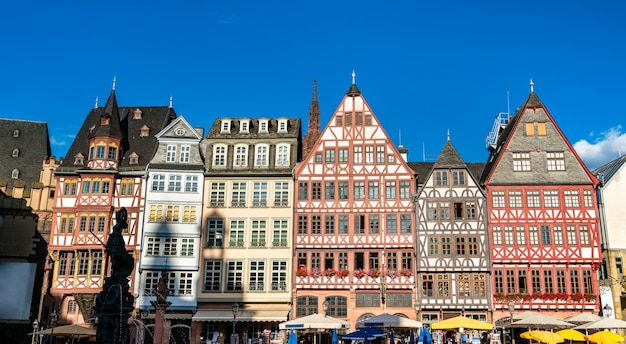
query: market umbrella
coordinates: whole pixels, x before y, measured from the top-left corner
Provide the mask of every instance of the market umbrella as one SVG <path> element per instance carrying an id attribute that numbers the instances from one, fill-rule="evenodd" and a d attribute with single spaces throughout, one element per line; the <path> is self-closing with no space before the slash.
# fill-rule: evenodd
<path id="1" fill-rule="evenodd" d="M 606 317 L 599 320 L 588 323 L 575 327 L 577 329 L 622 329 L 626 328 L 626 321 Z"/>
<path id="2" fill-rule="evenodd" d="M 338 338 L 336 329 L 333 329 L 332 344 L 338 344 Z"/>
<path id="3" fill-rule="evenodd" d="M 574 329 L 566 329 L 562 330 L 555 332 L 560 335 L 565 339 L 572 341 L 585 341 L 585 335 L 582 333 Z"/>
<path id="4" fill-rule="evenodd" d="M 298 318 L 284 322 L 279 324 L 279 329 L 346 329 L 351 327 L 349 322 L 320 314 L 313 314 L 308 316 Z"/>
<path id="5" fill-rule="evenodd" d="M 396 315 L 394 315 L 387 313 L 382 313 L 382 314 L 369 318 L 356 324 L 357 328 L 373 327 L 392 328 L 420 328 L 423 324 L 420 322 Z"/>
<path id="6" fill-rule="evenodd" d="M 365 328 L 360 330 L 346 334 L 346 335 L 342 336 L 342 340 L 373 340 L 377 338 L 386 337 L 386 332 L 382 330 L 375 328 Z"/>
<path id="7" fill-rule="evenodd" d="M 297 336 L 294 330 L 292 329 L 289 336 L 288 343 L 289 344 L 297 344 Z"/>
<path id="8" fill-rule="evenodd" d="M 612 342 L 620 342 L 624 340 L 624 337 L 616 333 L 609 331 L 603 330 L 605 331 L 600 331 L 595 333 L 591 335 L 585 336 L 588 341 L 600 344 L 612 344 Z"/>
<path id="9" fill-rule="evenodd" d="M 547 344 L 553 344 L 562 343 L 566 340 L 560 335 L 551 331 L 533 330 L 528 332 L 529 336 L 533 339 L 539 342 Z"/>
<path id="10" fill-rule="evenodd" d="M 459 316 L 437 322 L 430 325 L 431 329 L 436 330 L 452 330 L 461 328 L 483 330 L 492 330 L 494 326 L 491 324 L 462 316 Z"/>
<path id="11" fill-rule="evenodd" d="M 546 329 L 561 328 L 566 328 L 575 326 L 575 325 L 553 317 L 542 313 L 532 312 L 525 312 L 513 317 L 514 321 L 511 327 L 529 327 Z"/>
<path id="12" fill-rule="evenodd" d="M 47 329 L 33 332 L 31 335 L 37 335 L 42 334 L 52 336 L 71 337 L 73 343 L 75 338 L 88 337 L 96 335 L 96 330 L 88 327 L 77 324 L 73 324 L 69 325 L 65 325 Z"/>
<path id="13" fill-rule="evenodd" d="M 599 316 L 591 313 L 585 312 L 583 312 L 576 315 L 565 318 L 564 321 L 565 321 L 576 324 L 582 324 L 600 320 L 603 318 Z"/>
<path id="14" fill-rule="evenodd" d="M 524 332 L 520 334 L 520 338 L 527 339 L 532 339 L 532 338 L 529 332 L 531 331 L 527 331 L 525 332 Z"/>

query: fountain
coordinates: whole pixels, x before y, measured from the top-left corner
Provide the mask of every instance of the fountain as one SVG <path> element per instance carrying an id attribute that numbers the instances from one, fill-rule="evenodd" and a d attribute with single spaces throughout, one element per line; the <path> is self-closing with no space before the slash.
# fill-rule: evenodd
<path id="1" fill-rule="evenodd" d="M 127 277 L 131 274 L 134 268 L 134 258 L 128 253 L 124 239 L 121 233 L 123 229 L 128 228 L 127 217 L 127 211 L 124 207 L 116 212 L 116 223 L 108 238 L 105 248 L 111 263 L 111 275 L 105 279 L 102 291 L 96 297 L 96 302 L 94 307 L 96 320 L 95 324 L 97 331 L 96 340 L 98 344 L 128 344 L 130 335 L 130 328 L 128 322 L 131 313 L 134 308 L 134 298 L 129 289 L 129 281 Z"/>

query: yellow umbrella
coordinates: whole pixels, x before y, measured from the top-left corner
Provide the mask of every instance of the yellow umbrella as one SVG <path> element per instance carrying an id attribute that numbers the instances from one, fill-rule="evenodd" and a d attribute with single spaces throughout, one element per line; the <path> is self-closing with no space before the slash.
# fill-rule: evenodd
<path id="1" fill-rule="evenodd" d="M 430 325 L 430 328 L 434 330 L 450 330 L 462 328 L 470 329 L 485 330 L 492 330 L 494 326 L 491 324 L 462 316 L 458 316 L 452 318 L 436 322 Z"/>
<path id="2" fill-rule="evenodd" d="M 565 340 L 562 336 L 558 334 L 551 331 L 533 330 L 534 331 L 529 331 L 529 334 L 531 338 L 539 342 L 547 344 L 552 344 L 563 343 Z"/>
<path id="3" fill-rule="evenodd" d="M 532 338 L 529 332 L 531 331 L 527 331 L 522 333 L 521 332 L 520 337 L 524 339 L 530 339 L 528 340 L 532 339 Z"/>
<path id="4" fill-rule="evenodd" d="M 563 330 L 557 331 L 556 333 L 560 335 L 565 339 L 573 341 L 585 341 L 585 335 L 582 333 L 576 330 L 572 329 L 565 329 Z"/>
<path id="5" fill-rule="evenodd" d="M 618 334 L 610 331 L 604 330 L 605 331 L 600 331 L 586 337 L 587 340 L 598 344 L 612 344 L 623 341 L 625 338 Z"/>

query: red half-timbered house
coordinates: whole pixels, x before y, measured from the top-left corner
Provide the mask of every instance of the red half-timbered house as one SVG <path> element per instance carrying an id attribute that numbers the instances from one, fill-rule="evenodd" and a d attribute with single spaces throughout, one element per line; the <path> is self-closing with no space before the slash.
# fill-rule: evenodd
<path id="1" fill-rule="evenodd" d="M 392 142 L 354 82 L 353 73 L 353 83 L 308 155 L 295 170 L 296 198 L 294 208 L 294 291 L 293 296 L 294 318 L 316 313 L 323 313 L 355 323 L 382 312 L 401 314 L 414 319 L 414 235 L 413 231 L 414 205 L 412 198 L 415 192 L 413 172 Z"/>
<path id="2" fill-rule="evenodd" d="M 601 261 L 598 212 L 595 191 L 599 182 L 588 170 L 533 89 L 531 81 L 531 93 L 512 117 L 502 119 L 491 137 L 497 137 L 489 147 L 491 153 L 481 178 L 487 193 L 493 271 L 492 284 L 495 319 L 509 317 L 509 306 L 514 313 L 524 310 L 559 312 L 561 318 L 576 312 L 598 310 L 596 296 L 598 291 L 597 268 Z"/>
<path id="3" fill-rule="evenodd" d="M 100 291 L 107 272 L 106 258 L 103 245 L 113 224 L 114 212 L 123 207 L 127 208 L 129 227 L 123 234 L 128 250 L 137 256 L 140 243 L 140 227 L 144 204 L 146 166 L 156 149 L 155 134 L 162 130 L 176 115 L 171 105 L 155 107 L 118 107 L 114 86 L 105 107 L 95 107 L 90 111 L 69 150 L 67 157 L 55 172 L 55 177 L 58 188 L 53 207 L 53 222 L 49 250 L 54 263 L 51 291 L 54 301 L 49 307 L 58 311 L 61 323 L 78 323 L 86 321 L 91 315 L 95 295 Z M 134 280 L 131 274 L 131 289 Z"/>

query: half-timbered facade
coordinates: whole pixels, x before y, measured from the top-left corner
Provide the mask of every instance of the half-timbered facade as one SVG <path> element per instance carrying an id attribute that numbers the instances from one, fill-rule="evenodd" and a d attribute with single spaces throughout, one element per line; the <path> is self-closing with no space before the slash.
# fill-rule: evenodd
<path id="1" fill-rule="evenodd" d="M 598 304 L 595 296 L 598 292 L 597 269 L 601 261 L 598 216 L 595 190 L 599 182 L 587 169 L 546 108 L 534 91 L 531 82 L 531 93 L 514 115 L 503 126 L 495 143 L 490 147 L 491 153 L 481 178 L 488 197 L 490 240 L 493 268 L 492 284 L 495 319 L 509 316 L 509 302 L 516 310 L 559 311 L 564 316 L 577 311 L 598 311 Z"/>
<path id="2" fill-rule="evenodd" d="M 145 191 L 145 169 L 156 148 L 155 134 L 159 132 L 176 116 L 171 106 L 143 107 L 118 107 L 114 87 L 105 106 L 95 107 L 90 111 L 69 150 L 66 158 L 55 172 L 57 191 L 53 207 L 53 222 L 49 250 L 55 262 L 50 294 L 56 299 L 53 308 L 58 310 L 62 323 L 78 323 L 86 321 L 91 315 L 95 294 L 100 291 L 107 272 L 107 261 L 103 245 L 113 224 L 114 212 L 123 207 L 127 208 L 129 228 L 122 233 L 127 244 L 127 249 L 138 257 L 137 251 L 144 207 L 143 198 Z M 131 287 L 135 281 L 131 277 Z"/>
<path id="3" fill-rule="evenodd" d="M 415 280 L 413 216 L 414 172 L 409 168 L 354 82 L 354 75 L 353 82 L 311 151 L 295 170 L 295 204 L 293 229 L 295 258 L 294 274 L 293 317 L 300 317 L 315 313 L 323 313 L 355 323 L 382 312 L 397 313 L 415 319 L 413 304 Z"/>
<path id="4" fill-rule="evenodd" d="M 251 333 L 256 338 L 260 333 L 266 341 L 270 339 L 270 333 L 277 333 L 279 323 L 287 320 L 292 284 L 292 237 L 291 232 L 293 212 L 293 168 L 301 159 L 301 133 L 300 118 L 217 118 L 202 143 L 206 166 L 203 217 L 202 248 L 198 297 L 198 310 L 193 318 L 194 334 L 218 333 L 229 341 L 233 332 L 231 325 L 233 320 L 232 305 L 236 302 L 239 306 L 235 332 L 245 344 Z"/>
<path id="5" fill-rule="evenodd" d="M 417 199 L 417 281 L 418 287 L 417 300 L 420 310 L 420 320 L 427 323 L 459 315 L 463 315 L 483 321 L 491 320 L 489 314 L 491 301 L 490 284 L 491 257 L 486 217 L 486 198 L 478 182 L 451 142 L 448 140 L 429 174 L 419 187 Z"/>
<path id="6" fill-rule="evenodd" d="M 200 142 L 203 137 L 202 129 L 192 127 L 181 115 L 156 135 L 158 146 L 147 170 L 148 180 L 145 196 L 145 215 L 143 221 L 141 240 L 141 255 L 139 270 L 135 273 L 139 280 L 136 284 L 136 308 L 147 311 L 151 319 L 154 314 L 152 302 L 156 301 L 157 285 L 163 272 L 167 274 L 169 293 L 167 299 L 170 303 L 166 317 L 175 316 L 177 328 L 172 334 L 176 338 L 181 339 L 190 337 L 191 317 L 196 308 L 199 265 L 202 203 L 203 199 L 204 167 L 200 149 Z"/>

